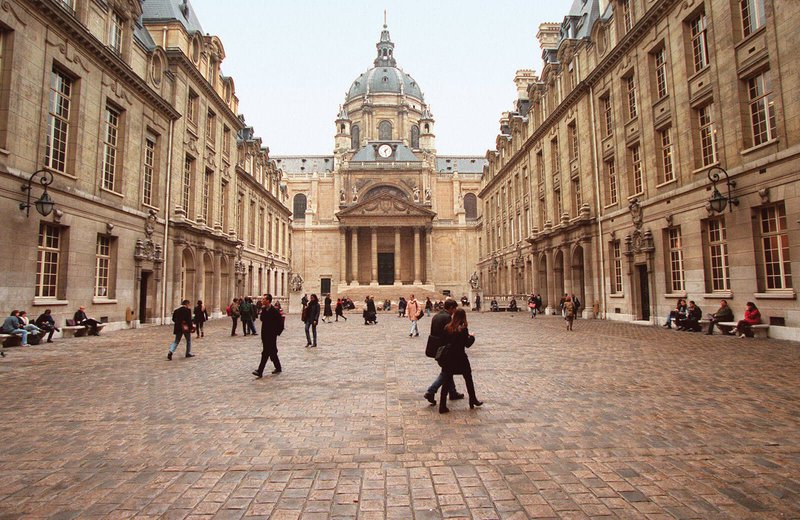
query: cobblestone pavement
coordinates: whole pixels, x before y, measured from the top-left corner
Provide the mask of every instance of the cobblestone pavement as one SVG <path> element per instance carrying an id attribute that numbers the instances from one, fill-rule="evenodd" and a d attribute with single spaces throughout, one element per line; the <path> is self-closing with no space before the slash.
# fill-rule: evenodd
<path id="1" fill-rule="evenodd" d="M 4 396 L 0 419 L 0 518 L 395 518 L 399 519 L 472 518 L 800 518 L 800 347 L 795 343 L 693 334 L 612 322 L 578 320 L 571 334 L 560 319 L 470 313 L 471 329 L 479 339 L 470 351 L 481 409 L 469 410 L 466 400 L 450 403 L 451 414 L 441 415 L 421 397 L 439 368 L 423 354 L 425 333 L 409 339 L 407 320 L 381 314 L 378 325 L 366 327 L 354 314 L 347 323 L 319 324 L 319 349 L 306 349 L 300 318 L 291 315 L 278 345 L 285 372 L 258 380 L 251 376 L 261 349 L 255 337 L 228 337 L 228 319 L 209 322 L 205 338 L 194 341 L 195 358 L 185 359 L 181 345 L 173 362 L 165 360 L 171 329 L 164 327 L 106 333 L 98 337 L 61 340 L 52 345 L 9 349 L 0 363 L 0 387 Z M 430 317 L 421 324 L 427 333 Z"/>

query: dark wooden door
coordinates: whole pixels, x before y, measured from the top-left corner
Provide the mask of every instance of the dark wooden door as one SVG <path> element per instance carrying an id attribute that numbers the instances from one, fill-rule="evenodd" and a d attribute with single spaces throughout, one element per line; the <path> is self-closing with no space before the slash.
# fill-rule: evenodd
<path id="1" fill-rule="evenodd" d="M 140 302 L 139 300 L 138 318 L 140 323 L 146 323 L 147 318 L 146 314 L 147 312 L 148 284 L 151 272 L 142 272 L 140 283 L 139 292 Z"/>
<path id="2" fill-rule="evenodd" d="M 650 299 L 649 278 L 646 264 L 637 266 L 639 278 L 641 312 L 641 319 L 646 321 L 650 319 Z"/>
<path id="3" fill-rule="evenodd" d="M 395 262 L 394 253 L 378 253 L 378 281 L 379 285 L 392 285 L 395 281 L 394 275 L 395 269 Z"/>

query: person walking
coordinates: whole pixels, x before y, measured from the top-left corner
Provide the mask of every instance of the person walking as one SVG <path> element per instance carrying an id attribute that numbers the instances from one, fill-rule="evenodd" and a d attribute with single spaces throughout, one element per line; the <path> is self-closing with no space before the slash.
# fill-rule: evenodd
<path id="1" fill-rule="evenodd" d="M 740 338 L 751 337 L 755 337 L 751 327 L 761 323 L 761 317 L 760 312 L 753 302 L 747 302 L 744 315 L 744 319 L 740 320 L 737 324 L 736 330 Z"/>
<path id="2" fill-rule="evenodd" d="M 480 407 L 484 403 L 477 399 L 469 359 L 466 353 L 466 349 L 472 346 L 475 341 L 474 335 L 469 334 L 466 312 L 460 308 L 455 310 L 450 322 L 445 327 L 445 339 L 447 346 L 445 351 L 438 361 L 443 372 L 444 376 L 439 406 L 439 413 L 445 413 L 450 412 L 446 405 L 448 388 L 454 388 L 453 375 L 461 374 L 464 378 L 469 398 L 469 408 Z"/>
<path id="3" fill-rule="evenodd" d="M 265 294 L 262 300 L 260 317 L 261 325 L 262 355 L 258 369 L 251 373 L 258 378 L 262 378 L 267 361 L 271 360 L 274 366 L 273 374 L 278 374 L 282 372 L 282 367 L 278 357 L 277 338 L 283 332 L 285 324 L 285 318 L 281 313 L 280 309 L 272 305 L 272 294 Z"/>
<path id="4" fill-rule="evenodd" d="M 36 326 L 40 328 L 43 331 L 48 333 L 47 343 L 53 343 L 52 338 L 55 332 L 60 330 L 55 324 L 55 322 L 51 314 L 51 309 L 47 309 L 39 316 L 38 316 L 35 322 Z"/>
<path id="5" fill-rule="evenodd" d="M 306 306 L 305 327 L 305 332 L 307 340 L 307 344 L 306 347 L 317 347 L 317 326 L 320 314 L 320 307 L 318 298 L 316 294 L 311 294 L 310 300 Z M 313 334 L 313 342 L 312 339 L 312 335 L 308 334 L 310 329 Z"/>
<path id="6" fill-rule="evenodd" d="M 406 311 L 409 318 L 411 322 L 411 328 L 409 333 L 409 337 L 415 336 L 413 337 L 419 336 L 418 325 L 418 321 L 420 317 L 421 311 L 420 304 L 416 299 L 414 294 L 411 294 L 411 296 L 406 307 Z"/>
<path id="7" fill-rule="evenodd" d="M 404 297 L 401 296 L 398 302 L 398 317 L 402 317 L 405 315 L 407 304 L 407 302 Z"/>
<path id="8" fill-rule="evenodd" d="M 444 344 L 445 332 L 445 326 L 450 322 L 451 318 L 458 306 L 457 302 L 453 300 L 448 300 L 444 302 L 443 309 L 433 316 L 431 323 L 431 328 L 426 347 L 426 355 L 433 358 L 440 346 Z M 443 385 L 445 377 L 444 372 L 440 371 L 439 375 L 428 388 L 423 397 L 432 405 L 436 405 L 435 396 L 439 388 Z M 454 385 L 448 389 L 448 393 L 451 400 L 464 399 L 464 394 L 458 393 Z"/>
<path id="9" fill-rule="evenodd" d="M 713 335 L 713 330 L 715 326 L 719 327 L 719 323 L 724 322 L 730 322 L 734 321 L 734 315 L 732 310 L 728 305 L 726 300 L 722 299 L 720 302 L 720 308 L 713 314 L 709 314 L 709 325 L 706 334 L 709 335 Z M 721 328 L 719 329 L 725 333 L 725 331 Z"/>
<path id="10" fill-rule="evenodd" d="M 227 311 L 228 316 L 230 316 L 232 320 L 231 336 L 235 336 L 237 335 L 236 331 L 239 317 L 240 316 L 239 305 L 239 298 L 234 298 L 231 304 L 228 306 Z"/>
<path id="11" fill-rule="evenodd" d="M 324 309 L 322 321 L 326 323 L 331 323 L 330 319 L 333 315 L 332 305 L 331 307 L 332 300 L 329 294 L 325 296 L 324 305 Z"/>
<path id="12" fill-rule="evenodd" d="M 335 308 L 335 312 L 336 316 L 335 321 L 338 322 L 339 317 L 343 318 L 346 322 L 347 320 L 348 319 L 344 316 L 343 311 L 343 302 L 341 298 L 338 298 L 337 301 Z"/>
<path id="13" fill-rule="evenodd" d="M 426 297 L 425 306 L 425 308 L 426 316 L 430 316 L 431 312 L 433 308 L 433 304 L 430 298 L 431 297 Z"/>
<path id="14" fill-rule="evenodd" d="M 481 299 L 480 294 L 476 294 L 475 301 L 475 310 L 479 312 L 481 309 Z"/>
<path id="15" fill-rule="evenodd" d="M 203 324 L 204 326 L 205 321 L 208 321 L 208 315 L 205 307 L 202 300 L 198 300 L 193 312 L 193 320 L 196 330 L 197 338 L 204 337 Z"/>
<path id="16" fill-rule="evenodd" d="M 172 316 L 172 321 L 174 322 L 173 333 L 176 335 L 174 341 L 170 344 L 167 356 L 167 360 L 171 361 L 174 353 L 182 337 L 186 339 L 186 352 L 185 357 L 189 358 L 195 356 L 191 352 L 192 326 L 192 313 L 189 300 L 186 299 L 181 302 L 181 306 L 175 309 Z"/>
<path id="17" fill-rule="evenodd" d="M 573 323 L 575 318 L 576 308 L 571 296 L 566 295 L 563 302 L 562 307 L 564 315 L 567 325 L 565 330 L 572 331 L 573 329 Z"/>

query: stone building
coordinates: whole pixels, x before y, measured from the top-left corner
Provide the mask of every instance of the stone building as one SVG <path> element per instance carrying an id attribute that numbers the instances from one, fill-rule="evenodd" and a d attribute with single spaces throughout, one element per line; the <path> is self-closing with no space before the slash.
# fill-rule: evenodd
<path id="1" fill-rule="evenodd" d="M 289 192 L 293 205 L 293 267 L 305 280 L 304 292 L 349 296 L 355 300 L 369 294 L 381 299 L 404 295 L 469 294 L 468 279 L 478 259 L 477 196 L 485 161 L 482 157 L 438 156 L 435 149 L 434 120 L 421 88 L 415 79 L 398 67 L 389 31 L 384 25 L 372 67 L 357 77 L 350 86 L 335 122 L 335 147 L 332 155 L 274 157 L 278 166 L 286 174 Z"/>
<path id="2" fill-rule="evenodd" d="M 92 0 L 14 0 L 4 3 L 0 17 L 0 213 L 7 223 L 6 246 L 0 252 L 0 267 L 5 273 L 0 294 L 7 308 L 27 309 L 32 317 L 49 307 L 60 325 L 82 305 L 90 316 L 109 322 L 109 329 L 161 322 L 183 298 L 204 299 L 216 313 L 235 294 L 269 288 L 285 295 L 288 266 L 288 210 L 278 171 L 259 141 L 238 115 L 233 81 L 219 72 L 225 52 L 218 38 L 205 35 L 187 1 L 165 0 L 96 2 Z"/>
<path id="3" fill-rule="evenodd" d="M 483 245 L 478 263 L 487 294 L 509 295 L 540 291 L 551 310 L 564 292 L 575 292 L 585 305 L 584 315 L 660 323 L 681 297 L 694 300 L 707 312 L 714 312 L 724 297 L 740 317 L 748 300 L 757 303 L 773 337 L 800 339 L 800 309 L 796 297 L 800 235 L 798 230 L 800 118 L 794 116 L 799 72 L 791 51 L 798 42 L 800 15 L 791 2 L 778 0 L 577 0 L 561 24 L 541 24 L 538 36 L 545 61 L 539 78 L 524 70 L 516 78 L 520 93 L 514 111 L 504 115 L 495 150 L 488 151 L 489 166 L 481 189 Z"/>

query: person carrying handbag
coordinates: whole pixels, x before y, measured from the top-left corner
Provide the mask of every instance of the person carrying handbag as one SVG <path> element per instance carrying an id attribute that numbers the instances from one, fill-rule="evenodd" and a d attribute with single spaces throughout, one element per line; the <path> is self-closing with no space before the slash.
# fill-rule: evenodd
<path id="1" fill-rule="evenodd" d="M 413 337 L 419 336 L 418 327 L 418 321 L 421 317 L 422 311 L 421 307 L 419 303 L 416 299 L 414 294 L 412 294 L 407 304 L 406 311 L 408 316 L 411 321 L 411 328 L 409 333 L 409 337 L 415 336 Z"/>

